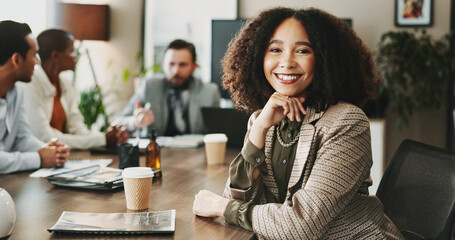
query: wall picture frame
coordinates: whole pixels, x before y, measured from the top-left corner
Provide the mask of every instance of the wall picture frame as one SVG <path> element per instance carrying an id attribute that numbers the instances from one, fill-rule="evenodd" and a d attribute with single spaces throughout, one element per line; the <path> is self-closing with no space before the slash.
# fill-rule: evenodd
<path id="1" fill-rule="evenodd" d="M 428 27 L 432 25 L 433 17 L 433 0 L 395 0 L 395 25 L 398 27 Z"/>

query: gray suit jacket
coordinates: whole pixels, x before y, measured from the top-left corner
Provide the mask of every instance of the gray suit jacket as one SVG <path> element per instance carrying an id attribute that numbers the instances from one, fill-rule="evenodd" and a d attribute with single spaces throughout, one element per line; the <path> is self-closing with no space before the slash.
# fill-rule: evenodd
<path id="1" fill-rule="evenodd" d="M 133 114 L 136 101 L 140 100 L 143 107 L 147 101 L 149 102 L 155 118 L 154 122 L 147 128 L 142 129 L 140 135 L 145 138 L 150 129 L 157 129 L 159 135 L 163 134 L 166 129 L 168 121 L 168 106 L 167 99 L 171 85 L 169 81 L 164 78 L 150 78 L 143 81 L 140 88 L 136 91 L 123 111 L 116 121 L 121 124 L 128 124 Z M 195 78 L 192 77 L 189 88 L 189 100 L 188 104 L 189 122 L 190 133 L 198 134 L 205 133 L 206 131 L 202 117 L 201 110 L 202 107 L 219 107 L 220 95 L 216 85 L 212 83 L 204 83 Z"/>

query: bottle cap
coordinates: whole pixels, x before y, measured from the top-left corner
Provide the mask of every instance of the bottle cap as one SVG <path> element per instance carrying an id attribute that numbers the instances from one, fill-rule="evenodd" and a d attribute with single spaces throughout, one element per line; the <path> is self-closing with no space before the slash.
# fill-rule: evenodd
<path id="1" fill-rule="evenodd" d="M 157 137 L 156 130 L 155 129 L 151 129 L 151 132 L 149 134 L 149 139 L 153 141 L 155 141 Z"/>

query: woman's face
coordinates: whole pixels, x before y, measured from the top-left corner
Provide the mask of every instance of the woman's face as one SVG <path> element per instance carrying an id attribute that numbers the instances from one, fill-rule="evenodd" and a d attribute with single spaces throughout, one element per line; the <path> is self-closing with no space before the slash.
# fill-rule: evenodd
<path id="1" fill-rule="evenodd" d="M 75 70 L 76 62 L 76 55 L 74 51 L 74 41 L 71 39 L 67 38 L 66 40 L 67 42 L 67 46 L 65 50 L 61 52 L 57 52 L 58 56 L 59 65 L 61 69 L 60 68 L 61 71 L 70 70 Z"/>
<path id="2" fill-rule="evenodd" d="M 305 28 L 299 21 L 293 18 L 288 18 L 279 25 L 272 36 L 265 54 L 263 66 L 265 75 L 268 81 L 275 90 L 280 93 L 287 96 L 303 96 L 307 87 L 309 86 L 313 79 L 314 74 L 315 58 L 314 53 Z"/>

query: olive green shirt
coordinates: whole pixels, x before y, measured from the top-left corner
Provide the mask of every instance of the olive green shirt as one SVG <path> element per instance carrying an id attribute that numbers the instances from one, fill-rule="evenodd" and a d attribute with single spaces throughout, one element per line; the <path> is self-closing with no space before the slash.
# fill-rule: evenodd
<path id="1" fill-rule="evenodd" d="M 267 174 L 267 170 L 265 162 L 265 158 L 264 149 L 259 149 L 248 140 L 241 152 L 233 161 L 230 166 L 230 177 L 231 187 L 246 190 L 252 186 L 256 180 L 253 179 L 252 174 L 255 168 L 260 168 L 261 174 Z M 272 168 L 279 192 L 280 202 L 284 203 L 286 196 L 288 184 L 293 166 L 297 147 L 297 142 L 286 148 L 279 142 L 275 131 L 272 156 Z M 228 223 L 237 225 L 247 229 L 252 230 L 251 214 L 255 205 L 252 201 L 246 202 L 240 200 L 232 199 L 231 198 L 224 213 L 225 218 Z M 279 123 L 277 128 L 282 139 L 285 144 L 295 141 L 300 131 L 301 122 L 291 121 L 286 118 Z"/>

